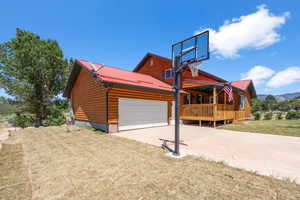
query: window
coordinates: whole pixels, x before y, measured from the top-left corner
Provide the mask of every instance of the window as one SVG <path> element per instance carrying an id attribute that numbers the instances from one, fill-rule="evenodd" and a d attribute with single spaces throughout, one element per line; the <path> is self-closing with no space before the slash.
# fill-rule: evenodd
<path id="1" fill-rule="evenodd" d="M 191 96 L 192 95 L 188 94 L 184 96 L 184 104 L 191 104 Z"/>
<path id="2" fill-rule="evenodd" d="M 212 104 L 213 104 L 213 96 L 210 96 L 209 99 L 209 103 Z M 218 96 L 216 96 L 216 104 L 218 104 Z"/>
<path id="3" fill-rule="evenodd" d="M 209 99 L 209 103 L 212 104 L 213 104 L 213 96 L 210 96 Z"/>
<path id="4" fill-rule="evenodd" d="M 151 59 L 150 62 L 150 66 L 153 66 L 153 59 Z"/>
<path id="5" fill-rule="evenodd" d="M 245 107 L 245 96 L 241 95 L 240 96 L 240 109 L 244 109 Z"/>
<path id="6" fill-rule="evenodd" d="M 166 69 L 164 72 L 164 79 L 169 79 L 174 77 L 174 73 L 172 69 Z"/>
<path id="7" fill-rule="evenodd" d="M 202 95 L 197 95 L 197 104 L 202 104 L 203 102 L 203 100 Z"/>

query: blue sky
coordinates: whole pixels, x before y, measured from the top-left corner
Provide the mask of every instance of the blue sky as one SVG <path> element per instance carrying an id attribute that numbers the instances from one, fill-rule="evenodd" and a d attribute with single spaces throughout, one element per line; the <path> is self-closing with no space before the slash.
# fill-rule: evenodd
<path id="1" fill-rule="evenodd" d="M 277 94 L 300 91 L 300 59 L 299 55 L 300 39 L 300 2 L 293 0 L 280 1 L 268 0 L 234 1 L 230 0 L 224 1 L 193 1 L 159 0 L 103 1 L 97 0 L 75 1 L 64 1 L 54 0 L 50 1 L 16 0 L 1 2 L 0 23 L 0 43 L 8 40 L 14 36 L 17 27 L 39 34 L 41 37 L 55 39 L 60 43 L 66 57 L 79 58 L 128 70 L 132 70 L 144 55 L 149 51 L 170 58 L 172 44 L 194 34 L 198 31 L 211 28 L 211 46 L 212 54 L 211 59 L 205 62 L 202 69 L 230 81 L 246 78 L 254 78 L 256 87 L 258 93 L 268 93 Z M 2 89 L 0 95 L 6 95 Z"/>

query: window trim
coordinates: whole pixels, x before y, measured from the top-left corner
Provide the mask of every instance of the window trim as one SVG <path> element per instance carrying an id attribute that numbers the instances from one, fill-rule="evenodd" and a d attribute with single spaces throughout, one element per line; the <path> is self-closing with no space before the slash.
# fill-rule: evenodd
<path id="1" fill-rule="evenodd" d="M 188 104 L 191 104 L 192 102 L 191 103 L 192 95 L 190 94 L 188 94 Z"/>
<path id="2" fill-rule="evenodd" d="M 187 103 L 184 101 L 184 105 L 185 104 L 191 104 L 191 94 L 187 94 L 185 97 L 185 100 L 187 100 Z"/>
<path id="3" fill-rule="evenodd" d="M 197 103 L 202 104 L 203 104 L 203 95 L 199 94 L 197 96 Z M 201 101 L 199 101 L 199 97 L 201 97 Z"/>
<path id="4" fill-rule="evenodd" d="M 240 103 L 239 101 L 240 110 L 246 109 L 245 108 L 245 96 L 244 95 L 240 95 Z"/>

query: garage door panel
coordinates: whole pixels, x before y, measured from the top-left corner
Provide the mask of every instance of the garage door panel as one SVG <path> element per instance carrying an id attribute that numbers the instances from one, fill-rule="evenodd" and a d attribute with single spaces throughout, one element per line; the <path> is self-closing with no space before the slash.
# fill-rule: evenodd
<path id="1" fill-rule="evenodd" d="M 137 99 L 119 98 L 119 130 L 124 130 L 140 128 L 146 127 L 159 126 L 168 125 L 168 120 L 167 113 L 168 107 L 166 101 L 162 101 L 146 100 Z"/>

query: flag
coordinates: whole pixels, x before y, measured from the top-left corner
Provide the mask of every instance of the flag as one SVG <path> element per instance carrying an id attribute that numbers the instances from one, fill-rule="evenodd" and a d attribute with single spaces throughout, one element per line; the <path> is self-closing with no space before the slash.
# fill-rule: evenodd
<path id="1" fill-rule="evenodd" d="M 230 103 L 233 99 L 233 94 L 231 85 L 225 85 L 223 89 L 224 91 L 228 96 L 228 99 Z"/>

